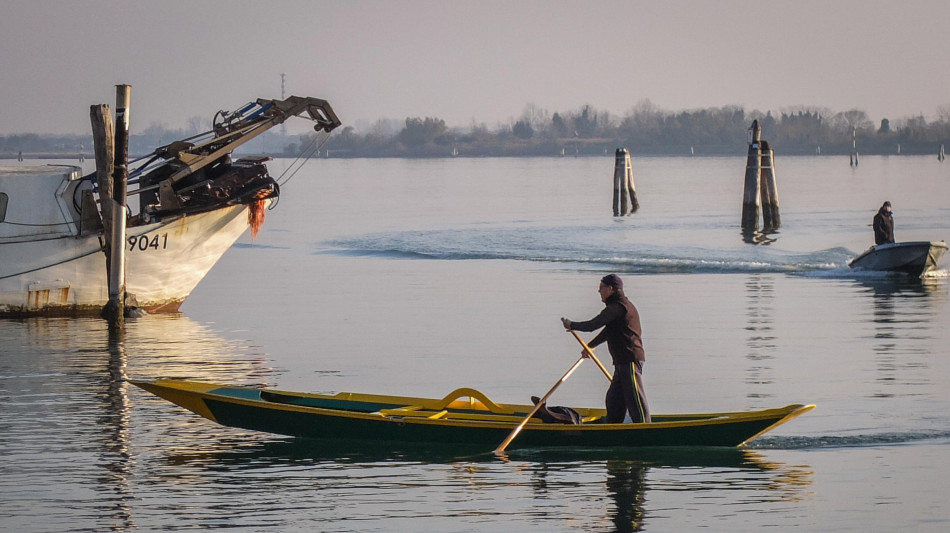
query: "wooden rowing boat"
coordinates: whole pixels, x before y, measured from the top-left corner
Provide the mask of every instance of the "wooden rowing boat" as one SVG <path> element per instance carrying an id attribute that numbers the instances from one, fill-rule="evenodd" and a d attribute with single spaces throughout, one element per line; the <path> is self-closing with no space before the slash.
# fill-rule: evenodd
<path id="1" fill-rule="evenodd" d="M 495 446 L 517 427 L 534 406 L 496 403 L 474 388 L 460 388 L 440 399 L 420 398 L 343 392 L 333 395 L 326 395 L 178 380 L 131 380 L 133 384 L 210 420 L 226 426 L 304 438 L 357 440 L 379 442 L 424 443 Z M 653 415 L 651 423 L 606 424 L 602 422 L 606 410 L 595 408 L 575 409 L 583 417 L 583 424 L 544 423 L 538 418 L 531 418 L 512 444 L 513 448 L 581 447 L 585 448 L 675 446 L 741 446 L 770 430 L 812 409 L 814 405 L 793 404 L 781 408 L 752 411 L 691 414 Z"/>

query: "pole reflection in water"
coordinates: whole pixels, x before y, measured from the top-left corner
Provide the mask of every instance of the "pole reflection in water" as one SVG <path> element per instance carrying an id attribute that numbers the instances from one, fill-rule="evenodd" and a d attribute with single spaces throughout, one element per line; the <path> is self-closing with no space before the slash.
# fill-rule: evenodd
<path id="1" fill-rule="evenodd" d="M 94 396 L 101 402 L 101 412 L 96 421 L 101 428 L 101 453 L 99 465 L 106 470 L 100 476 L 96 485 L 97 490 L 105 493 L 102 497 L 102 502 L 110 502 L 109 508 L 102 509 L 104 516 L 108 516 L 110 531 L 125 531 L 134 529 L 131 506 L 134 495 L 129 478 L 132 472 L 133 462 L 131 455 L 129 430 L 130 408 L 126 379 L 125 325 L 108 325 L 108 360 L 107 371 Z"/>
<path id="2" fill-rule="evenodd" d="M 749 333 L 747 340 L 748 352 L 746 356 L 749 362 L 745 383 L 750 385 L 748 398 L 769 398 L 774 394 L 762 392 L 773 382 L 774 369 L 771 362 L 775 358 L 776 346 L 776 339 L 773 332 L 775 311 L 774 307 L 775 291 L 774 279 L 768 274 L 750 275 L 746 283 L 746 292 L 748 300 L 747 311 L 748 320 L 746 329 Z"/>

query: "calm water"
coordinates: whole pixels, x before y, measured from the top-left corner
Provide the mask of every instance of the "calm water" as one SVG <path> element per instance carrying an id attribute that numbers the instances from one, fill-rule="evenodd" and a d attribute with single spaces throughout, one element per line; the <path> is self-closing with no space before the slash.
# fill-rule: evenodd
<path id="1" fill-rule="evenodd" d="M 7 531 L 165 530 L 231 528 L 246 531 L 644 531 L 875 530 L 946 531 L 950 526 L 945 465 L 950 457 L 950 349 L 947 258 L 936 275 L 922 281 L 850 271 L 846 261 L 871 244 L 870 218 L 885 199 L 894 203 L 897 240 L 946 240 L 950 235 L 950 166 L 931 157 L 864 157 L 856 170 L 842 157 L 776 159 L 783 227 L 770 246 L 745 245 L 738 231 L 745 158 L 646 158 L 633 160 L 641 212 L 621 219 L 610 216 L 613 151 L 602 159 L 316 160 L 291 179 L 257 239 L 245 236 L 210 273 L 177 314 L 129 321 L 123 336 L 110 338 L 104 323 L 96 319 L 0 321 L 0 522 Z M 478 388 L 497 401 L 523 402 L 546 391 L 577 358 L 579 348 L 557 318 L 587 319 L 602 308 L 595 290 L 601 274 L 621 272 L 644 321 L 647 391 L 655 413 L 736 410 L 815 402 L 818 408 L 741 450 L 513 452 L 509 463 L 476 451 L 380 446 L 372 448 L 293 440 L 220 427 L 125 384 L 124 378 L 180 377 L 324 392 L 351 391 L 440 396 L 462 385 Z M 581 367 L 554 395 L 554 404 L 601 405 L 606 382 L 593 365 Z M 274 161 L 270 170 L 277 177 L 289 161 Z"/>

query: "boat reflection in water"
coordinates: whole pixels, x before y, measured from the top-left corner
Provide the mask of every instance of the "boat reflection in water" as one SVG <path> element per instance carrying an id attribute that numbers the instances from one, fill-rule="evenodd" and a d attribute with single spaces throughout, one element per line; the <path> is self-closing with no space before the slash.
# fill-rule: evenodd
<path id="1" fill-rule="evenodd" d="M 186 419 L 161 416 L 164 405 L 145 396 L 125 380 L 126 376 L 147 371 L 161 374 L 263 382 L 271 372 L 259 355 L 250 353 L 238 343 L 224 340 L 204 326 L 176 313 L 127 320 L 125 329 L 110 331 L 105 320 L 88 318 L 34 318 L 0 321 L 0 334 L 5 340 L 0 369 L 0 381 L 6 401 L 0 415 L 5 451 L 0 458 L 0 471 L 4 471 L 2 493 L 5 508 L 4 529 L 28 531 L 40 515 L 46 524 L 69 524 L 64 530 L 130 530 L 136 528 L 135 507 L 143 495 L 132 480 L 145 457 L 153 453 L 157 436 L 181 432 L 190 425 Z M 207 437 L 215 438 L 213 429 Z"/>
<path id="2" fill-rule="evenodd" d="M 216 448 L 208 441 L 190 450 L 169 451 L 165 462 L 185 474 L 180 482 L 200 486 L 213 476 L 242 479 L 252 476 L 256 482 L 240 484 L 246 501 L 271 501 L 274 487 L 292 485 L 296 499 L 319 501 L 331 493 L 335 507 L 351 510 L 369 505 L 375 511 L 365 519 L 371 524 L 416 517 L 413 512 L 429 512 L 422 502 L 436 496 L 447 500 L 444 511 L 488 520 L 512 513 L 551 524 L 554 531 L 569 525 L 581 530 L 644 531 L 652 516 L 663 516 L 662 502 L 667 498 L 716 499 L 732 510 L 764 500 L 790 502 L 808 500 L 814 472 L 808 465 L 791 465 L 769 459 L 760 451 L 736 448 L 639 448 L 635 451 L 612 449 L 541 449 L 512 451 L 507 463 L 480 447 L 464 450 L 427 445 L 380 443 L 375 446 L 355 446 L 344 441 L 283 438 L 279 440 L 243 444 L 236 438 L 231 449 Z M 385 501 L 387 505 L 376 507 L 366 502 Z M 292 464 L 296 479 L 286 478 Z M 505 494 L 503 504 L 496 496 Z"/>

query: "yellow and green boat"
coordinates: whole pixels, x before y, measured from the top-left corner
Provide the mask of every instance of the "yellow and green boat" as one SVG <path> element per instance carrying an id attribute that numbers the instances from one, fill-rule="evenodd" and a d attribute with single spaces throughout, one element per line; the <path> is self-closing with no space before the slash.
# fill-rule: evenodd
<path id="1" fill-rule="evenodd" d="M 737 412 L 653 415 L 650 423 L 603 424 L 605 409 L 577 408 L 582 424 L 545 423 L 539 418 L 531 418 L 521 426 L 527 416 L 536 406 L 495 403 L 482 393 L 470 388 L 458 389 L 439 399 L 342 392 L 334 395 L 327 395 L 179 380 L 131 380 L 139 387 L 219 424 L 244 429 L 304 438 L 362 440 L 374 442 L 450 444 L 495 447 L 519 427 L 523 428 L 508 448 L 545 448 L 549 447 L 612 448 L 684 446 L 736 447 L 745 444 L 766 432 L 812 409 L 814 405 L 795 404 L 780 408 Z"/>

